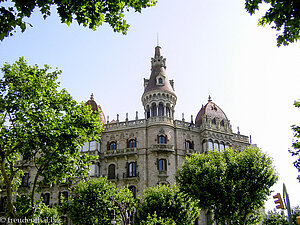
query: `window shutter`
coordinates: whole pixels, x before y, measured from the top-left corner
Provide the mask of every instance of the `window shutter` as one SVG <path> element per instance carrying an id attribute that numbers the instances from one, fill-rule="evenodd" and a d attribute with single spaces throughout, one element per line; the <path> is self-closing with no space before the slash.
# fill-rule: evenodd
<path id="1" fill-rule="evenodd" d="M 165 136 L 165 143 L 167 144 L 168 141 L 167 136 L 166 134 Z"/>
<path id="2" fill-rule="evenodd" d="M 157 157 L 157 163 L 156 161 L 157 166 L 157 170 L 159 170 L 159 159 Z"/>
<path id="3" fill-rule="evenodd" d="M 157 135 L 157 142 L 159 145 L 159 135 Z"/>
<path id="4" fill-rule="evenodd" d="M 109 150 L 110 146 L 109 140 L 107 143 L 107 150 Z"/>
<path id="5" fill-rule="evenodd" d="M 129 147 L 129 140 L 127 138 L 126 143 L 128 149 Z"/>

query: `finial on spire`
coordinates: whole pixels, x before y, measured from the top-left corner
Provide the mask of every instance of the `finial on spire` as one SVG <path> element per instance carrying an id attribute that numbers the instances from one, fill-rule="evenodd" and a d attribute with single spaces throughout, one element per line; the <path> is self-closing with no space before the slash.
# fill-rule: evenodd
<path id="1" fill-rule="evenodd" d="M 92 92 L 91 95 L 90 100 L 94 100 L 94 96 Z"/>
<path id="2" fill-rule="evenodd" d="M 159 36 L 157 31 L 157 46 L 159 46 Z"/>
<path id="3" fill-rule="evenodd" d="M 210 95 L 209 94 L 208 101 L 209 102 L 213 101 L 212 100 Z"/>

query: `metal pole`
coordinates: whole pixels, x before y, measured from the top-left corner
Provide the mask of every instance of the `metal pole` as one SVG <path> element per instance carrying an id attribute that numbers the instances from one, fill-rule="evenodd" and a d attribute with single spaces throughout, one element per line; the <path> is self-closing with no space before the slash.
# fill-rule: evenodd
<path id="1" fill-rule="evenodd" d="M 287 210 L 288 215 L 289 225 L 292 225 L 292 218 L 290 204 L 289 198 L 286 188 L 285 184 L 283 182 L 283 196 L 285 204 L 285 206 Z"/>

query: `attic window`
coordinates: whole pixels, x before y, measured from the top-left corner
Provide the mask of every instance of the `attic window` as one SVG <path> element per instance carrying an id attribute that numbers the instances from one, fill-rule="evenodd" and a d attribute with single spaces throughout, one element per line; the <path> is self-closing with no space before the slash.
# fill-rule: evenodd
<path id="1" fill-rule="evenodd" d="M 156 79 L 156 84 L 159 85 L 164 85 L 164 79 L 160 74 Z"/>

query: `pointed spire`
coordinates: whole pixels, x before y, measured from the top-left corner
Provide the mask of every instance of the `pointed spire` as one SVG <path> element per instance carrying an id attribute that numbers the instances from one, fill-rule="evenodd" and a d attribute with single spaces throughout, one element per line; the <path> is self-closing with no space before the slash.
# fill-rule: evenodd
<path id="1" fill-rule="evenodd" d="M 208 102 L 212 102 L 211 96 L 209 94 L 208 101 Z"/>
<path id="2" fill-rule="evenodd" d="M 94 96 L 92 92 L 91 95 L 90 100 L 94 100 Z"/>
<path id="3" fill-rule="evenodd" d="M 161 48 L 160 46 L 156 46 L 155 49 L 155 53 L 154 58 L 157 58 L 161 57 L 161 50 L 160 52 Z"/>

